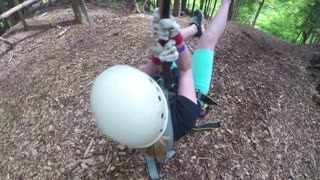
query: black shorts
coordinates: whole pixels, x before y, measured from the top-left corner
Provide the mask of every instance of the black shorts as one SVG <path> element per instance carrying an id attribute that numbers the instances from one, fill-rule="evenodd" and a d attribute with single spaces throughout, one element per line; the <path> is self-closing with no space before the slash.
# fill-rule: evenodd
<path id="1" fill-rule="evenodd" d="M 175 95 L 177 96 L 172 96 L 170 99 L 170 107 L 172 123 L 174 135 L 174 140 L 177 140 L 181 138 L 190 132 L 195 125 L 197 120 L 199 117 L 201 109 L 199 105 L 196 104 L 189 99 L 185 97 L 180 95 Z"/>

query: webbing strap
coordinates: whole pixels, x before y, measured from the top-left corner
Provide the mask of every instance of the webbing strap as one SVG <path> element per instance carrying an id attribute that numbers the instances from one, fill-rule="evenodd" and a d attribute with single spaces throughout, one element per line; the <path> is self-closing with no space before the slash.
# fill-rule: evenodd
<path id="1" fill-rule="evenodd" d="M 197 99 L 209 105 L 219 105 L 219 102 L 211 97 L 207 95 L 203 94 L 197 89 L 196 90 L 196 95 Z"/>
<path id="2" fill-rule="evenodd" d="M 146 155 L 146 161 L 148 169 L 148 171 L 149 175 L 152 180 L 157 180 L 163 177 L 164 177 L 164 175 L 160 173 L 159 175 L 156 165 L 155 158 L 150 156 Z"/>
<path id="3" fill-rule="evenodd" d="M 169 92 L 167 89 L 163 89 L 165 95 L 167 100 L 168 106 L 168 121 L 166 129 L 164 133 L 165 136 L 169 136 L 170 137 L 169 142 L 167 148 L 168 151 L 170 151 L 174 149 L 174 138 L 172 122 L 171 115 L 170 105 Z"/>
<path id="4" fill-rule="evenodd" d="M 156 164 L 156 160 L 157 160 L 162 163 L 164 163 L 168 160 L 175 155 L 174 146 L 174 139 L 172 123 L 171 116 L 169 98 L 169 92 L 168 90 L 163 88 L 164 95 L 166 96 L 168 104 L 168 122 L 165 131 L 163 135 L 171 137 L 169 139 L 169 141 L 167 147 L 167 151 L 166 158 L 164 159 L 156 159 L 153 157 L 146 155 L 146 161 L 149 174 L 149 175 L 152 180 L 156 180 L 164 177 L 164 174 L 159 173 Z"/>
<path id="5" fill-rule="evenodd" d="M 213 123 L 208 123 L 197 126 L 195 126 L 192 130 L 198 131 L 205 130 L 215 130 L 220 128 L 221 126 L 220 122 L 211 122 Z"/>

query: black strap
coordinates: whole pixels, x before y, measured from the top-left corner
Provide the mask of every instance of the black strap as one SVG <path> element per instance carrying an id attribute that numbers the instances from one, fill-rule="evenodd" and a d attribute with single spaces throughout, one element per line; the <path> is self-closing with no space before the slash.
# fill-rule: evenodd
<path id="1" fill-rule="evenodd" d="M 221 126 L 220 122 L 211 122 L 213 123 L 208 123 L 197 126 L 195 126 L 192 130 L 196 131 L 207 130 L 215 130 L 220 128 Z"/>
<path id="2" fill-rule="evenodd" d="M 205 104 L 212 105 L 219 105 L 219 102 L 211 97 L 203 94 L 198 90 L 196 90 L 196 93 L 197 99 L 205 103 Z"/>

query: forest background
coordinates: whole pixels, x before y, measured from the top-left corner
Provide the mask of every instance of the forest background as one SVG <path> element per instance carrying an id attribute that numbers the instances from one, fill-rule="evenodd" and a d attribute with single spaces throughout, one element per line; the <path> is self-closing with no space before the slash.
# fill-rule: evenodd
<path id="1" fill-rule="evenodd" d="M 231 20 L 254 27 L 262 31 L 280 38 L 291 43 L 298 44 L 320 44 L 320 0 L 234 0 L 229 16 L 229 20 Z M 174 16 L 182 16 L 192 14 L 194 10 L 200 8 L 204 13 L 206 18 L 209 19 L 215 14 L 222 0 L 172 0 L 173 7 L 172 10 Z M 0 36 L 8 29 L 24 18 L 35 15 L 40 12 L 39 9 L 44 5 L 57 2 L 68 4 L 68 0 L 46 0 L 36 1 L 35 6 L 30 6 L 23 9 L 18 13 L 13 14 L 7 18 L 2 19 L 0 22 Z M 130 3 L 134 12 L 141 13 L 150 13 L 158 4 L 157 0 L 132 0 L 126 1 L 94 0 L 86 0 L 88 1 L 97 3 L 116 9 L 123 3 Z M 13 7 L 27 1 L 21 0 L 0 0 L 0 15 Z M 81 4 L 83 0 L 70 0 L 71 2 Z"/>

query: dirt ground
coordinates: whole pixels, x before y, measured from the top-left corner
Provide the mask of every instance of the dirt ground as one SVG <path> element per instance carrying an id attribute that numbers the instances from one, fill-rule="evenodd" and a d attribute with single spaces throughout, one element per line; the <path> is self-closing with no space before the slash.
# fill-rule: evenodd
<path id="1" fill-rule="evenodd" d="M 18 28 L 13 29 L 3 37 L 13 42 L 19 42 L 13 49 L 5 52 L 6 45 L 1 42 L 0 49 L 0 179 L 148 179 L 143 155 L 135 150 L 129 150 L 111 141 L 98 130 L 89 108 L 89 98 L 92 82 L 97 75 L 107 68 L 116 64 L 126 64 L 138 67 L 149 61 L 151 44 L 156 40 L 152 37 L 150 27 L 151 15 L 130 14 L 120 9 L 116 10 L 98 7 L 90 4 L 88 11 L 92 21 L 92 26 L 80 26 L 73 23 L 73 11 L 68 7 L 53 7 L 45 16 L 62 28 L 53 27 L 31 34 Z M 166 174 L 166 179 L 174 180 L 201 179 L 320 179 L 320 108 L 313 100 L 315 83 L 305 68 L 308 64 L 308 59 L 314 51 L 320 51 L 320 47 L 297 47 L 244 25 L 229 22 L 226 30 L 216 50 L 214 73 L 210 94 L 220 102 L 220 106 L 214 106 L 208 115 L 198 122 L 221 121 L 222 128 L 215 131 L 192 132 L 177 142 L 175 146 L 177 155 L 160 169 Z M 192 50 L 198 39 L 194 38 L 187 42 Z M 187 25 L 189 18 L 178 18 L 181 25 Z"/>

